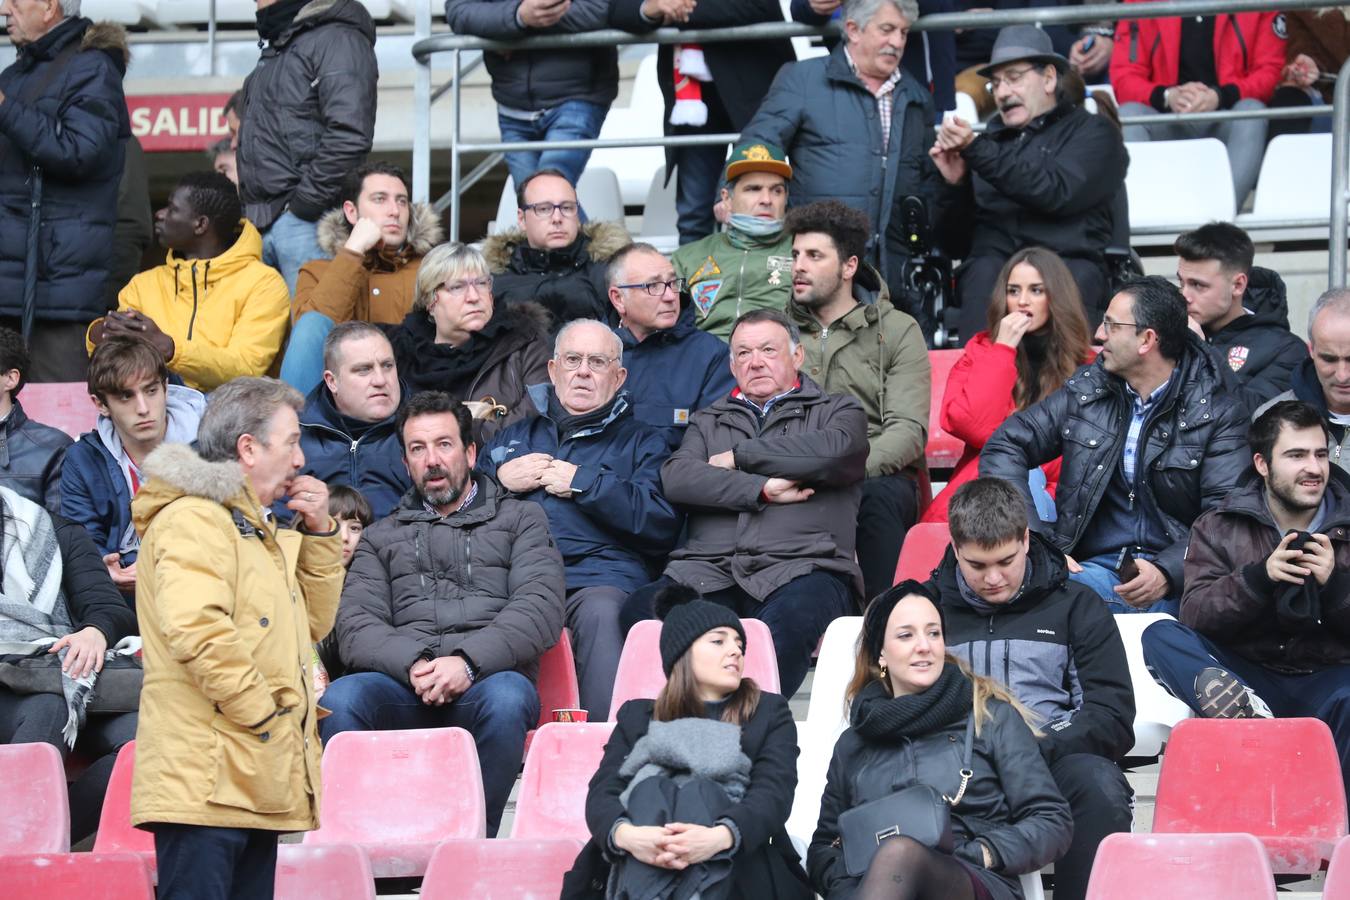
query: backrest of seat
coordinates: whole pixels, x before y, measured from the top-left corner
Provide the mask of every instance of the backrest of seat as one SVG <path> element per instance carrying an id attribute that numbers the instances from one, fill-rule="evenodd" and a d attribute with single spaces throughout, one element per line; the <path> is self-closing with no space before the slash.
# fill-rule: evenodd
<path id="1" fill-rule="evenodd" d="M 94 846 L 96 852 L 132 852 L 142 854 L 154 854 L 154 842 L 152 833 L 132 826 L 130 816 L 131 791 L 135 757 L 135 740 L 123 746 L 119 751 L 107 787 Z"/>
<path id="2" fill-rule="evenodd" d="M 376 893 L 374 878 L 368 858 L 360 848 L 351 844 L 281 844 L 278 848 L 275 889 L 275 900 L 375 900 Z"/>
<path id="3" fill-rule="evenodd" d="M 572 838 L 583 841 L 590 838 L 585 821 L 585 803 L 589 781 L 599 766 L 605 746 L 613 729 L 613 723 L 546 723 L 537 730 L 525 761 L 518 792 L 511 838 Z"/>
<path id="4" fill-rule="evenodd" d="M 911 578 L 926 582 L 931 576 L 932 571 L 940 564 L 950 542 L 950 532 L 946 523 L 920 523 L 911 527 L 906 533 L 897 564 L 895 583 Z"/>
<path id="5" fill-rule="evenodd" d="M 0 744 L 0 795 L 3 799 L 4 812 L 0 816 L 0 854 L 66 853 L 70 847 L 70 818 L 66 780 L 61 755 L 55 747 L 44 743 Z"/>
<path id="6" fill-rule="evenodd" d="M 1322 134 L 1279 135 L 1272 139 L 1266 149 L 1254 195 L 1251 220 L 1275 220 L 1326 219 L 1329 213 L 1327 200 L 1331 189 L 1332 151 L 1332 135 Z"/>
<path id="7" fill-rule="evenodd" d="M 138 855 L 127 853 L 68 853 L 63 851 L 55 854 L 0 854 L 0 891 L 7 900 L 65 900 L 69 898 L 85 898 L 101 900 L 154 900 L 155 894 L 149 870 Z"/>
<path id="8" fill-rule="evenodd" d="M 536 682 L 540 703 L 539 726 L 553 721 L 553 709 L 579 709 L 579 688 L 573 651 L 569 631 L 564 627 L 557 643 L 540 657 Z"/>
<path id="9" fill-rule="evenodd" d="M 810 694 L 806 722 L 813 727 L 831 727 L 846 720 L 843 700 L 848 683 L 852 676 L 855 662 L 857 644 L 863 621 L 862 616 L 844 616 L 834 620 L 828 627 L 823 638 L 817 659 Z"/>
<path id="10" fill-rule="evenodd" d="M 1274 877 L 1263 844 L 1250 834 L 1228 833 L 1184 835 L 1115 833 L 1107 836 L 1098 847 L 1087 891 L 1087 900 L 1132 900 L 1146 894 L 1152 900 L 1188 900 L 1192 898 L 1222 898 L 1226 900 L 1276 900 Z"/>
<path id="11" fill-rule="evenodd" d="M 654 172 L 645 199 L 640 236 L 645 240 L 673 235 L 677 235 L 677 212 L 675 200 L 676 181 L 672 177 L 667 184 L 666 167 L 662 166 Z"/>
<path id="12" fill-rule="evenodd" d="M 625 215 L 623 199 L 618 179 L 614 171 L 610 168 L 594 165 L 588 165 L 581 175 L 576 186 L 576 193 L 589 221 L 595 222 L 608 221 L 623 224 Z"/>
<path id="13" fill-rule="evenodd" d="M 964 443 L 943 430 L 940 425 L 942 404 L 950 372 L 964 352 L 958 349 L 930 350 L 928 354 L 931 368 L 930 404 L 928 436 L 925 452 L 928 468 L 933 469 L 950 469 L 955 467 L 964 451 Z"/>
<path id="14" fill-rule="evenodd" d="M 1194 716 L 1190 708 L 1159 685 L 1149 672 L 1144 659 L 1141 640 L 1143 631 L 1157 621 L 1172 621 L 1173 617 L 1160 613 L 1134 613 L 1113 616 L 1125 649 L 1135 700 L 1136 710 L 1134 726 L 1135 742 L 1128 756 L 1151 757 L 1158 756 L 1173 727 L 1179 722 Z"/>
<path id="15" fill-rule="evenodd" d="M 1130 161 L 1126 181 L 1131 229 L 1162 227 L 1190 228 L 1209 221 L 1233 221 L 1236 209 L 1230 164 L 1225 145 L 1214 137 L 1193 140 L 1133 142 L 1127 144 Z"/>
<path id="16" fill-rule="evenodd" d="M 88 389 L 84 383 L 70 382 L 66 383 L 33 383 L 23 385 L 18 397 L 28 419 L 62 430 L 76 440 L 82 434 L 94 429 L 98 416 L 98 411 L 90 397 Z"/>
<path id="17" fill-rule="evenodd" d="M 524 840 L 498 839 L 445 841 L 437 847 L 422 883 L 420 900 L 478 900 L 483 897 L 498 900 L 541 900 L 559 897 L 564 875 L 573 865 L 584 844 L 582 840 L 561 839 L 545 840 Z"/>
<path id="18" fill-rule="evenodd" d="M 512 178 L 508 175 L 502 189 L 495 217 L 488 225 L 487 232 L 489 236 L 503 233 L 518 228 L 518 206 L 515 186 Z"/>

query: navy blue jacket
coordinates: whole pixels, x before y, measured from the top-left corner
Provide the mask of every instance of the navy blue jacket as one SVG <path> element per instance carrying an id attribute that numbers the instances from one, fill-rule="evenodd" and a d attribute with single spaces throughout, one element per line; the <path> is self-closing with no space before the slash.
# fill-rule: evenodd
<path id="1" fill-rule="evenodd" d="M 130 125 L 122 84 L 127 58 L 125 31 L 120 27 L 75 17 L 64 21 L 39 40 L 20 49 L 17 59 L 0 74 L 0 205 L 0 316 L 21 316 L 25 280 L 36 282 L 36 318 L 86 322 L 105 313 L 105 283 L 109 276 L 119 189 Z M 32 181 L 29 175 L 35 166 L 43 169 L 38 271 L 26 272 L 27 239 Z M 81 48 L 54 71 L 63 50 L 77 42 Z"/>
<path id="2" fill-rule="evenodd" d="M 540 415 L 520 421 L 500 431 L 478 456 L 478 470 L 495 481 L 498 466 L 519 456 L 539 452 L 577 465 L 572 498 L 558 498 L 540 488 L 522 496 L 543 506 L 554 541 L 563 557 L 568 591 L 596 585 L 612 586 L 631 591 L 653 580 L 647 563 L 660 564 L 673 547 L 681 525 L 681 517 L 661 493 L 660 470 L 670 452 L 665 432 L 644 425 L 634 417 L 625 392 L 619 393 L 609 417 L 563 441 L 548 409 L 552 385 L 542 384 L 528 388 Z"/>
<path id="3" fill-rule="evenodd" d="M 122 539 L 132 525 L 130 504 L 132 499 L 129 486 L 119 464 L 96 430 L 90 430 L 67 449 L 62 469 L 60 514 L 83 526 L 103 555 L 120 551 Z"/>
<path id="4" fill-rule="evenodd" d="M 331 393 L 321 381 L 309 394 L 300 416 L 301 446 L 305 459 L 303 473 L 312 475 L 330 485 L 347 485 L 360 491 L 370 504 L 377 520 L 391 513 L 411 484 L 404 462 L 395 424 L 396 413 L 373 425 L 356 439 L 334 404 Z M 279 517 L 290 518 L 280 501 L 274 510 Z M 406 385 L 401 385 L 404 399 L 408 396 Z"/>
<path id="5" fill-rule="evenodd" d="M 664 428 L 673 448 L 679 444 L 691 414 L 730 394 L 736 383 L 730 369 L 728 345 L 719 338 L 696 327 L 693 307 L 686 294 L 680 318 L 672 328 L 656 332 L 639 342 L 625 326 L 615 329 L 624 347 L 623 364 L 627 371 L 625 387 L 634 416 L 644 424 Z"/>

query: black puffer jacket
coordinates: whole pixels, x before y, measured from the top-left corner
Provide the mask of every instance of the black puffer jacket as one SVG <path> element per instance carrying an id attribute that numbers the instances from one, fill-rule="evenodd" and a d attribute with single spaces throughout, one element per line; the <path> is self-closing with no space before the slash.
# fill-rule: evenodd
<path id="1" fill-rule="evenodd" d="M 45 507 L 51 512 L 59 511 L 62 466 L 66 450 L 73 442 L 70 436 L 56 428 L 30 420 L 16 398 L 11 412 L 0 427 L 0 483 L 26 498 Z"/>
<path id="2" fill-rule="evenodd" d="M 1277 395 L 1291 388 L 1293 373 L 1309 356 L 1306 342 L 1289 331 L 1285 284 L 1278 274 L 1268 269 L 1253 267 L 1249 273 L 1249 284 L 1243 300 L 1244 307 L 1250 311 L 1207 338 L 1220 364 L 1227 364 L 1236 375 L 1242 399 L 1249 410 L 1254 410 Z"/>
<path id="3" fill-rule="evenodd" d="M 1107 372 L 1099 359 L 1077 371 L 1062 388 L 1034 406 L 1012 415 L 990 438 L 980 456 L 979 475 L 1001 477 L 1018 486 L 1026 498 L 1031 523 L 1071 556 L 1093 517 L 1120 462 L 1133 406 L 1122 379 Z M 1171 542 L 1153 561 L 1165 572 L 1174 593 L 1182 591 L 1184 556 L 1190 527 L 1201 513 L 1213 507 L 1232 489 L 1252 459 L 1246 441 L 1246 409 L 1235 394 L 1230 374 L 1225 376 L 1197 336 L 1188 333 L 1188 341 L 1169 386 L 1142 434 L 1138 465 L 1139 503 L 1161 517 Z M 1059 518 L 1050 526 L 1039 522 L 1027 483 L 1027 470 L 1063 456 L 1056 502 Z"/>
<path id="4" fill-rule="evenodd" d="M 572 319 L 589 318 L 616 325 L 616 318 L 608 298 L 607 261 L 632 239 L 619 223 L 596 222 L 586 225 L 576 240 L 566 247 L 553 250 L 531 248 L 522 230 L 512 230 L 491 236 L 484 242 L 483 252 L 493 275 L 493 296 L 497 304 L 514 304 L 526 301 L 536 302 L 550 314 L 553 332 Z"/>
<path id="5" fill-rule="evenodd" d="M 278 38 L 263 50 L 257 65 L 244 83 L 242 117 L 237 155 L 240 192 L 247 218 L 263 232 L 288 208 L 299 217 L 312 222 L 336 204 L 344 176 L 362 162 L 371 148 L 377 101 L 377 65 L 374 52 L 375 30 L 371 17 L 359 0 L 310 0 Z"/>

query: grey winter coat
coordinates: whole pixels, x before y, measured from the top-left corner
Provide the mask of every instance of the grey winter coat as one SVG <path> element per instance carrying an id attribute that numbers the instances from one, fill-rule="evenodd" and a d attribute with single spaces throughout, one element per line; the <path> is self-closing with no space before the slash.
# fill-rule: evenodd
<path id="1" fill-rule="evenodd" d="M 506 498 L 489 480 L 475 475 L 479 492 L 471 505 L 443 518 L 425 509 L 415 489 L 410 490 L 397 510 L 366 530 L 348 571 L 335 627 L 341 658 L 351 671 L 378 671 L 407 684 L 410 667 L 419 659 L 463 654 L 480 677 L 513 669 L 534 679 L 539 657 L 558 640 L 563 622 L 563 564 L 549 534 L 546 516 L 538 504 Z"/>

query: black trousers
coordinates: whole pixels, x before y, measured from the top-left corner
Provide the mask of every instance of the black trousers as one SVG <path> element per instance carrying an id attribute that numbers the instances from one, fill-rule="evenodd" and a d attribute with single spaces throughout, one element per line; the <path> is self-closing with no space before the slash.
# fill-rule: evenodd
<path id="1" fill-rule="evenodd" d="M 153 826 L 158 872 L 157 900 L 272 900 L 274 893 L 278 833 L 270 831 L 162 823 Z"/>
<path id="2" fill-rule="evenodd" d="M 46 320 L 35 320 L 27 346 L 31 361 L 26 380 L 33 383 L 66 382 L 86 382 L 89 357 L 85 349 L 85 335 L 89 322 Z M 0 316 L 0 324 L 21 333 L 21 319 Z"/>
<path id="3" fill-rule="evenodd" d="M 1082 900 L 1085 896 L 1097 846 L 1108 834 L 1131 831 L 1133 793 L 1120 767 L 1110 760 L 1093 754 L 1081 753 L 1062 757 L 1050 765 L 1051 774 L 1070 807 L 1074 826 L 1073 840 L 1067 853 L 1055 863 L 1054 894 L 1056 900 Z"/>
<path id="4" fill-rule="evenodd" d="M 858 563 L 863 575 L 865 596 L 863 605 L 892 586 L 899 554 L 907 531 L 918 520 L 918 491 L 916 482 L 907 475 L 894 474 L 866 478 L 863 482 L 861 500 L 857 519 L 856 548 Z"/>

